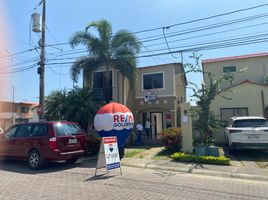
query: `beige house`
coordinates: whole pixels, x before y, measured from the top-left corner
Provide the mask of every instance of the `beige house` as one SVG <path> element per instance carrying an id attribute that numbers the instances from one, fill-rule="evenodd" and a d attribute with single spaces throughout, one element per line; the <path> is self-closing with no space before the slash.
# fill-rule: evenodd
<path id="1" fill-rule="evenodd" d="M 146 119 L 149 119 L 151 123 L 151 132 L 150 139 L 155 140 L 160 139 L 160 134 L 163 129 L 171 126 L 176 127 L 180 126 L 180 103 L 186 101 L 186 90 L 187 80 L 181 63 L 172 63 L 168 64 L 144 67 L 138 68 L 137 81 L 134 89 L 130 91 L 128 80 L 122 76 L 122 75 L 117 69 L 110 69 L 110 87 L 109 94 L 110 101 L 113 101 L 121 103 L 129 107 L 133 112 L 136 122 L 140 121 L 145 125 Z M 104 68 L 94 72 L 93 73 L 92 83 L 93 89 L 97 96 L 104 96 L 104 78 L 105 68 Z"/>
<path id="2" fill-rule="evenodd" d="M 15 123 L 26 122 L 33 119 L 34 117 L 34 113 L 33 108 L 37 106 L 38 105 L 37 103 L 25 102 L 15 102 L 1 101 L 0 104 L 0 125 L 3 130 L 5 130 Z"/>
<path id="3" fill-rule="evenodd" d="M 226 81 L 220 86 L 223 91 L 220 96 L 216 97 L 211 106 L 211 110 L 222 122 L 224 126 L 227 123 L 230 117 L 235 116 L 253 115 L 260 116 L 264 116 L 266 109 L 268 115 L 268 89 L 265 76 L 268 74 L 268 53 L 261 53 L 257 54 L 254 54 L 212 59 L 202 60 L 203 74 L 205 85 L 209 85 L 208 73 L 211 73 L 214 79 L 215 79 L 221 76 L 225 73 L 233 73 L 234 79 L 232 82 Z"/>

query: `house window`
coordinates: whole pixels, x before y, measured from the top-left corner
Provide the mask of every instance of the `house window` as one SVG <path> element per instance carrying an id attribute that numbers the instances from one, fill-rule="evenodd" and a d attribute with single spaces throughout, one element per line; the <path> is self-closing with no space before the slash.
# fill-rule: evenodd
<path id="1" fill-rule="evenodd" d="M 21 113 L 28 113 L 29 111 L 29 107 L 21 107 Z"/>
<path id="2" fill-rule="evenodd" d="M 94 72 L 93 75 L 93 91 L 95 96 L 100 98 L 105 99 L 105 71 L 101 71 L 103 72 Z M 108 95 L 110 102 L 112 99 L 112 94 L 113 90 L 112 85 L 112 71 L 109 71 L 109 76 L 108 91 Z"/>
<path id="3" fill-rule="evenodd" d="M 248 108 L 244 107 L 240 108 L 222 108 L 220 109 L 221 121 L 223 126 L 226 126 L 231 117 L 236 116 L 248 116 Z"/>
<path id="4" fill-rule="evenodd" d="M 236 66 L 226 66 L 228 67 L 223 67 L 223 73 L 231 73 L 236 72 Z"/>
<path id="5" fill-rule="evenodd" d="M 163 80 L 163 73 L 156 73 L 152 74 L 147 74 L 143 75 L 143 88 L 144 90 L 153 89 L 160 89 L 164 88 L 163 85 L 164 85 Z"/>

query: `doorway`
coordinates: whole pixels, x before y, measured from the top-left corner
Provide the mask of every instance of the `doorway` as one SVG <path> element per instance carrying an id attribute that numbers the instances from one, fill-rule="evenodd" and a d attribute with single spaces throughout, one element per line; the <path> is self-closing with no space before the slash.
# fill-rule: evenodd
<path id="1" fill-rule="evenodd" d="M 163 113 L 161 112 L 152 112 L 151 115 L 151 125 L 152 139 L 159 139 L 161 138 L 160 133 L 162 132 L 163 128 Z"/>

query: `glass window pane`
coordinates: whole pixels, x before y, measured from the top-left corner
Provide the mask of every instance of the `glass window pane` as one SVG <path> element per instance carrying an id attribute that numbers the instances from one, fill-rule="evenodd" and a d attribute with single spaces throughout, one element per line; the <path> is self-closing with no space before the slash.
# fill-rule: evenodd
<path id="1" fill-rule="evenodd" d="M 14 137 L 16 131 L 18 127 L 16 126 L 10 129 L 6 132 L 5 131 L 4 137 L 6 138 L 10 138 Z"/>
<path id="2" fill-rule="evenodd" d="M 57 123 L 54 127 L 56 131 L 56 135 L 59 136 L 68 136 L 82 134 L 84 133 L 82 129 L 81 129 L 79 125 L 75 124 L 67 124 Z"/>
<path id="3" fill-rule="evenodd" d="M 147 74 L 143 76 L 143 88 L 144 90 L 149 89 L 159 89 L 163 88 L 163 73 L 158 73 L 156 74 Z"/>
<path id="4" fill-rule="evenodd" d="M 47 130 L 48 130 L 46 125 L 35 125 L 32 133 L 32 136 L 43 136 L 47 135 Z"/>
<path id="5" fill-rule="evenodd" d="M 236 72 L 236 66 L 226 66 L 228 67 L 223 67 L 223 72 L 226 73 Z"/>
<path id="6" fill-rule="evenodd" d="M 30 134 L 32 126 L 30 125 L 21 125 L 18 130 L 15 136 L 16 137 L 28 137 Z"/>

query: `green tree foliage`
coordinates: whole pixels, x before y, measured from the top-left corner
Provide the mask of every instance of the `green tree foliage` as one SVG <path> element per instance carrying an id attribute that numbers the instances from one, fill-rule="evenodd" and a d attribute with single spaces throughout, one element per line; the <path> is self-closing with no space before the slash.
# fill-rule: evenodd
<path id="1" fill-rule="evenodd" d="M 85 89 L 78 88 L 74 88 L 74 89 L 68 92 L 65 90 L 54 91 L 46 97 L 45 110 L 45 118 L 48 120 L 62 120 L 73 121 L 79 123 L 87 131 L 88 122 L 93 120 L 96 112 L 101 106 L 98 99 L 94 96 L 92 92 Z"/>
<path id="2" fill-rule="evenodd" d="M 80 58 L 76 60 L 71 69 L 71 76 L 73 81 L 77 82 L 79 76 L 82 70 L 83 74 L 83 87 L 87 88 L 91 87 L 92 80 L 91 79 L 93 71 L 105 65 L 106 70 L 105 77 L 105 86 L 104 90 L 106 98 L 106 104 L 108 98 L 109 76 L 109 69 L 114 68 L 118 70 L 129 80 L 130 86 L 132 88 L 134 87 L 136 78 L 136 55 L 140 49 L 140 44 L 135 36 L 126 30 L 120 30 L 113 35 L 112 30 L 112 26 L 107 20 L 101 20 L 89 23 L 85 30 L 76 32 L 71 36 L 70 40 L 70 44 L 73 49 L 78 45 L 82 45 L 86 46 L 88 51 L 88 55 Z"/>
<path id="3" fill-rule="evenodd" d="M 193 121 L 194 123 L 194 128 L 200 131 L 202 143 L 209 144 L 213 143 L 213 133 L 219 130 L 220 126 L 220 122 L 216 118 L 214 114 L 210 110 L 210 106 L 212 102 L 218 95 L 227 100 L 229 99 L 221 95 L 222 91 L 221 88 L 221 84 L 226 81 L 232 82 L 234 73 L 225 73 L 218 77 L 215 76 L 209 72 L 205 72 L 201 70 L 199 59 L 202 57 L 197 53 L 192 53 L 194 54 L 190 57 L 194 59 L 194 64 L 188 62 L 185 66 L 187 72 L 201 72 L 208 77 L 209 83 L 206 85 L 202 84 L 201 88 L 197 84 L 191 83 L 192 87 L 191 88 L 193 92 L 192 98 L 196 101 L 197 107 L 192 110 Z"/>

